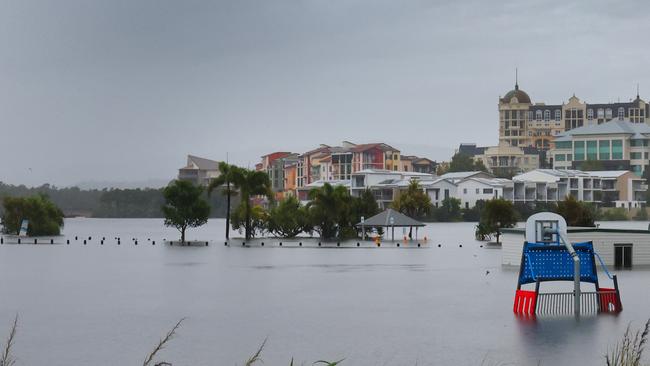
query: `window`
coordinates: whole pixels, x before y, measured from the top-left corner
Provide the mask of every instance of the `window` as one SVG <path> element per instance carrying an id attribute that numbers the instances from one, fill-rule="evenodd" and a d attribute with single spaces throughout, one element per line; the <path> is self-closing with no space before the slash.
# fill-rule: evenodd
<path id="1" fill-rule="evenodd" d="M 568 154 L 566 155 L 567 157 L 567 161 L 572 161 L 572 154 Z"/>
<path id="2" fill-rule="evenodd" d="M 555 121 L 560 121 L 561 117 L 561 111 L 559 110 L 555 110 Z"/>
<path id="3" fill-rule="evenodd" d="M 618 118 L 619 120 L 623 120 L 624 118 L 624 109 L 623 107 L 619 107 L 618 110 Z"/>
<path id="4" fill-rule="evenodd" d="M 608 140 L 603 140 L 599 141 L 599 159 L 602 160 L 609 160 L 610 158 L 610 141 Z"/>
<path id="5" fill-rule="evenodd" d="M 640 152 L 631 152 L 630 155 L 630 159 L 642 159 L 642 153 Z"/>
<path id="6" fill-rule="evenodd" d="M 574 154 L 575 160 L 579 161 L 584 160 L 584 152 L 585 154 L 584 147 L 584 141 L 575 141 L 574 144 Z"/>
<path id="7" fill-rule="evenodd" d="M 632 257 L 632 248 L 633 248 L 632 244 L 614 244 L 614 264 L 616 269 L 631 268 L 633 262 Z"/>
<path id="8" fill-rule="evenodd" d="M 396 155 L 393 155 L 393 160 L 398 160 L 398 155 L 394 154 Z"/>
<path id="9" fill-rule="evenodd" d="M 559 149 L 571 149 L 572 145 L 571 141 L 563 141 L 561 142 L 556 142 L 556 148 Z"/>
<path id="10" fill-rule="evenodd" d="M 469 209 L 469 202 L 465 202 L 465 208 L 468 209 Z"/>
<path id="11" fill-rule="evenodd" d="M 537 110 L 536 113 L 536 119 L 537 121 L 541 121 L 542 117 L 542 112 L 541 110 Z"/>
<path id="12" fill-rule="evenodd" d="M 605 118 L 604 117 L 604 109 L 600 108 L 597 111 L 597 115 L 599 119 Z"/>
<path id="13" fill-rule="evenodd" d="M 555 161 L 562 162 L 566 160 L 566 155 L 564 154 L 556 154 L 555 157 Z"/>
<path id="14" fill-rule="evenodd" d="M 491 188 L 487 188 L 483 189 L 483 194 L 493 194 L 493 189 Z"/>
<path id="15" fill-rule="evenodd" d="M 475 191 L 476 194 L 479 194 L 480 193 L 480 189 L 478 188 L 476 188 Z"/>
<path id="16" fill-rule="evenodd" d="M 643 140 L 638 139 L 634 140 L 631 140 L 630 142 L 632 147 L 636 147 L 647 146 L 647 140 Z"/>
<path id="17" fill-rule="evenodd" d="M 594 114 L 593 109 L 588 109 L 587 112 L 587 118 L 588 120 L 592 120 L 594 116 Z"/>
<path id="18" fill-rule="evenodd" d="M 396 165 L 394 165 L 393 168 L 394 171 L 397 171 L 398 170 L 398 166 Z"/>
<path id="19" fill-rule="evenodd" d="M 467 188 L 464 188 L 463 191 L 464 194 L 467 194 Z"/>
<path id="20" fill-rule="evenodd" d="M 612 110 L 611 108 L 607 108 L 605 111 L 605 118 L 607 119 L 611 119 L 612 117 Z"/>
<path id="21" fill-rule="evenodd" d="M 404 171 L 408 171 L 408 166 L 406 165 L 404 165 Z"/>
<path id="22" fill-rule="evenodd" d="M 623 159 L 623 151 L 622 140 L 613 140 L 611 141 L 612 149 L 612 159 L 615 160 L 619 160 Z"/>
<path id="23" fill-rule="evenodd" d="M 597 141 L 593 140 L 595 141 L 587 141 L 587 160 L 597 160 Z"/>
<path id="24" fill-rule="evenodd" d="M 641 176 L 642 174 L 642 166 L 640 165 L 631 165 L 631 168 L 634 173 L 638 176 Z"/>
<path id="25" fill-rule="evenodd" d="M 533 111 L 529 111 L 528 114 L 528 120 L 533 120 Z"/>
<path id="26" fill-rule="evenodd" d="M 544 113 L 544 121 L 550 121 L 550 112 L 549 110 L 545 110 Z"/>

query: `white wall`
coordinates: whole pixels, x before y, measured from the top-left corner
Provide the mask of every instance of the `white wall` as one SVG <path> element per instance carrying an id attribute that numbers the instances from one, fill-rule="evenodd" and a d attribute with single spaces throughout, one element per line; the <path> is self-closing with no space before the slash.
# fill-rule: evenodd
<path id="1" fill-rule="evenodd" d="M 496 187 L 474 180 L 471 179 L 458 183 L 458 189 L 457 196 L 461 201 L 461 208 L 473 208 L 478 200 L 487 200 L 504 196 L 502 187 Z M 492 193 L 484 193 L 484 189 L 492 189 Z"/>

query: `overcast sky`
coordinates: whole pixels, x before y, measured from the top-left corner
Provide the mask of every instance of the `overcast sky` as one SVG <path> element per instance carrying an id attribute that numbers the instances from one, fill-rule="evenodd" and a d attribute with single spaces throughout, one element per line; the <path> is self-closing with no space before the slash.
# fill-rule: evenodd
<path id="1" fill-rule="evenodd" d="M 446 160 L 461 141 L 496 146 L 498 138 L 497 99 L 513 87 L 515 66 L 519 68 L 519 86 L 529 93 L 534 102 L 561 103 L 573 94 L 592 103 L 634 98 L 637 82 L 641 87 L 641 98 L 650 97 L 650 1 L 394 1 L 372 0 L 217 1 L 55 0 L 50 1 L 6 0 L 0 2 L 0 181 L 16 184 L 39 185 L 47 182 L 62 186 L 87 181 L 137 181 L 174 177 L 189 153 L 221 161 L 228 151 L 231 162 L 253 166 L 262 154 L 277 150 L 303 152 L 321 143 L 336 144 L 343 140 L 358 142 L 386 142 L 408 153 Z"/>

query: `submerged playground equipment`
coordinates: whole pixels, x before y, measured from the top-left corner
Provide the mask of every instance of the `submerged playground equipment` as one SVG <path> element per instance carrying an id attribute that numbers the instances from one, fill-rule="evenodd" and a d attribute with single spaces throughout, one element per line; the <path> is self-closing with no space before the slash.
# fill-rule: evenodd
<path id="1" fill-rule="evenodd" d="M 513 309 L 516 314 L 533 316 L 538 315 L 561 315 L 574 314 L 578 316 L 582 314 L 615 313 L 622 311 L 619 288 L 616 276 L 610 275 L 603 261 L 595 251 L 592 242 L 572 243 L 568 240 L 566 222 L 562 216 L 553 213 L 543 212 L 531 216 L 526 223 L 526 233 Z M 573 291 L 555 292 L 540 292 L 540 283 L 552 281 L 573 281 Z M 613 283 L 614 288 L 604 288 L 599 285 L 596 263 L 597 257 L 605 273 Z M 581 291 L 581 282 L 593 283 L 596 291 Z M 534 290 L 524 290 L 521 285 L 535 284 Z"/>

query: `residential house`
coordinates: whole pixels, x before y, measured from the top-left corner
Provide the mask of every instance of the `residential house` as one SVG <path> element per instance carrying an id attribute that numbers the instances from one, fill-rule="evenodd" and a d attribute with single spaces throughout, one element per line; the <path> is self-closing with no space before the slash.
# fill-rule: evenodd
<path id="1" fill-rule="evenodd" d="M 203 158 L 188 154 L 186 166 L 179 169 L 178 178 L 180 180 L 187 180 L 199 185 L 207 186 L 211 180 L 216 178 L 219 176 L 218 161 Z"/>

